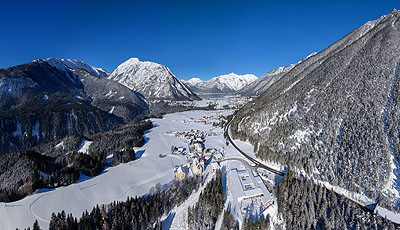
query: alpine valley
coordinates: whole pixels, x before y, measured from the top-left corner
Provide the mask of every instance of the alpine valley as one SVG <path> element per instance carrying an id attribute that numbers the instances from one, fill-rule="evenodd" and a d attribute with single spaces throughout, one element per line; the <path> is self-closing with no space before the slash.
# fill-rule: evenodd
<path id="1" fill-rule="evenodd" d="M 166 65 L 131 57 L 111 72 L 79 60 L 58 58 L 36 59 L 30 62 L 0 70 L 0 229 L 40 229 L 62 230 L 167 229 L 245 229 L 400 229 L 400 11 L 394 9 L 391 13 L 364 24 L 320 52 L 314 52 L 296 63 L 271 70 L 259 78 L 251 73 L 242 75 L 231 73 L 204 80 L 197 78 L 182 81 Z"/>

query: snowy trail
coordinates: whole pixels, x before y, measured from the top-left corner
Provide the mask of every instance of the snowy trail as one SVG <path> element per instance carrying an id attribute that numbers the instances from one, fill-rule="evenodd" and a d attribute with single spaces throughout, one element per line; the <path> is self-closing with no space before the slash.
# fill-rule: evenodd
<path id="1" fill-rule="evenodd" d="M 48 223 L 51 221 L 48 219 L 44 219 L 42 218 L 38 215 L 36 213 L 33 209 L 33 207 L 32 207 L 34 204 L 35 203 L 40 199 L 49 194 L 44 194 L 38 197 L 32 202 L 30 203 L 29 208 L 29 209 L 33 216 L 37 218 L 39 220 L 46 223 Z"/>
<path id="2" fill-rule="evenodd" d="M 167 170 L 154 176 L 142 181 L 135 183 L 130 186 L 124 191 L 119 195 L 118 195 L 116 199 L 118 200 L 123 199 L 125 194 L 125 197 L 127 193 L 131 190 L 137 186 L 145 184 L 160 178 L 166 175 L 174 173 L 172 172 L 174 171 L 170 169 L 168 170 Z M 114 201 L 115 199 L 111 199 L 108 203 L 110 203 Z"/>
<path id="3" fill-rule="evenodd" d="M 169 146 L 165 140 L 165 138 L 164 138 L 162 133 L 159 134 L 164 143 L 167 148 L 169 147 Z"/>
<path id="4" fill-rule="evenodd" d="M 396 156 L 397 155 L 394 149 L 390 129 L 389 131 L 389 126 L 387 122 L 387 114 L 393 99 L 393 96 L 398 79 L 399 70 L 400 66 L 400 59 L 395 68 L 395 74 L 391 89 L 387 98 L 387 103 L 382 114 L 382 119 L 384 126 L 384 130 L 386 134 L 387 142 L 389 148 L 391 153 L 390 160 L 391 158 L 390 169 L 391 171 L 387 182 L 383 189 L 383 191 L 397 198 L 397 202 L 399 202 L 400 194 L 400 172 L 399 163 Z M 391 220 L 397 223 L 400 223 L 400 213 L 395 213 L 388 210 L 382 208 L 378 206 L 376 212 L 382 216 L 386 216 Z"/>

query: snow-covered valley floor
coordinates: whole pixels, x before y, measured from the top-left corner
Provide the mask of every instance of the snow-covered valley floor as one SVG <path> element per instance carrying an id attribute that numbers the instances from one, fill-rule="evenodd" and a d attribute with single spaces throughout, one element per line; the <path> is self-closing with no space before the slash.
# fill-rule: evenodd
<path id="1" fill-rule="evenodd" d="M 204 116 L 227 115 L 233 111 L 189 111 L 165 115 L 163 119 L 152 119 L 154 127 L 145 134 L 147 142 L 144 146 L 135 149 L 140 158 L 134 161 L 105 169 L 101 174 L 93 178 L 82 175 L 80 179 L 72 185 L 51 190 L 43 189 L 19 201 L 8 203 L 0 203 L 0 229 L 28 228 L 37 219 L 42 229 L 48 229 L 49 221 L 52 213 L 64 210 L 67 214 L 70 213 L 79 218 L 85 210 L 90 210 L 98 204 L 106 204 L 116 200 L 125 201 L 127 197 L 131 197 L 144 195 L 156 184 L 167 184 L 173 180 L 175 166 L 185 164 L 187 161 L 185 157 L 178 155 L 171 155 L 171 146 L 182 147 L 186 148 L 185 139 L 169 134 L 173 132 L 182 132 L 194 129 L 211 132 L 218 135 L 207 136 L 205 144 L 207 148 L 223 149 L 226 158 L 238 158 L 243 156 L 231 145 L 226 146 L 222 128 L 213 128 L 211 124 L 207 124 L 200 122 L 186 122 L 201 120 Z M 204 186 L 197 191 L 193 193 L 184 203 L 174 209 L 163 218 L 163 229 L 187 229 L 187 209 L 196 203 Z M 228 181 L 223 185 L 226 192 L 225 209 L 229 209 L 241 224 L 243 219 L 240 205 L 235 194 L 235 187 Z M 271 217 L 271 223 L 277 225 L 283 224 L 277 214 L 276 200 L 266 211 Z M 221 163 L 223 174 L 235 168 L 243 167 L 242 162 L 233 160 Z M 246 142 L 235 140 L 236 145 L 254 158 L 253 146 Z M 399 215 L 378 207 L 379 212 L 382 216 L 387 215 L 389 219 L 397 222 Z M 263 161 L 263 163 L 282 171 L 282 166 Z M 277 178 L 271 173 L 265 179 L 274 183 Z M 83 142 L 80 147 L 83 152 L 89 146 L 89 142 Z M 213 172 L 212 168 L 207 166 L 208 179 L 212 178 Z M 222 225 L 222 214 L 217 223 L 217 228 Z"/>
<path id="2" fill-rule="evenodd" d="M 195 123 L 185 123 L 189 118 L 200 119 L 204 116 L 216 114 L 228 115 L 231 111 L 189 111 L 185 112 L 166 115 L 163 119 L 153 119 L 154 127 L 146 133 L 147 144 L 140 148 L 135 148 L 135 151 L 142 154 L 138 160 L 105 169 L 101 174 L 93 178 L 85 177 L 78 182 L 69 186 L 59 188 L 52 190 L 42 190 L 19 201 L 8 203 L 0 203 L 0 223 L 1 229 L 7 229 L 26 228 L 32 225 L 36 218 L 42 228 L 47 229 L 52 212 L 59 212 L 63 209 L 66 213 L 70 213 L 79 218 L 85 210 L 90 210 L 98 204 L 106 204 L 115 200 L 124 201 L 129 196 L 138 196 L 143 195 L 148 192 L 150 188 L 154 186 L 158 183 L 165 184 L 173 180 L 175 165 L 180 165 L 186 163 L 186 159 L 181 156 L 169 154 L 172 145 L 177 146 L 186 146 L 183 139 L 170 135 L 165 134 L 170 131 L 188 131 L 192 129 L 197 129 L 201 131 L 208 131 L 212 129 L 211 124 Z M 223 147 L 225 144 L 222 134 L 222 129 L 213 129 L 213 132 L 220 132 L 222 135 L 209 137 L 207 140 L 207 147 Z M 160 158 L 159 154 L 166 154 L 166 157 Z"/>

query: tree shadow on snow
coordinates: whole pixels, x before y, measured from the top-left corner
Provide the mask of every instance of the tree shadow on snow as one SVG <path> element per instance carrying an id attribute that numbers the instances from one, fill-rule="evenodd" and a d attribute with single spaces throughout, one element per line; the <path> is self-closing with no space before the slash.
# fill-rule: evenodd
<path id="1" fill-rule="evenodd" d="M 88 176 L 82 173 L 80 173 L 80 175 L 79 179 L 75 181 L 76 184 L 79 183 L 92 179 L 93 177 Z"/>
<path id="2" fill-rule="evenodd" d="M 108 166 L 105 166 L 102 172 L 97 175 L 96 177 L 101 175 L 107 173 L 109 168 Z"/>
<path id="3" fill-rule="evenodd" d="M 152 128 L 145 130 L 144 133 L 147 134 L 151 132 L 152 132 L 153 129 L 160 126 L 159 124 L 153 123 L 153 124 Z"/>
<path id="4" fill-rule="evenodd" d="M 48 192 L 55 190 L 54 188 L 40 188 L 42 189 L 37 189 L 35 193 L 36 194 L 38 194 Z"/>
<path id="5" fill-rule="evenodd" d="M 140 158 L 141 158 L 145 151 L 146 150 L 139 150 L 135 153 L 136 159 L 136 160 Z"/>
<path id="6" fill-rule="evenodd" d="M 163 221 L 162 222 L 162 229 L 164 230 L 168 230 L 170 229 L 174 218 L 176 214 L 175 212 L 171 213 L 170 213 L 167 218 Z"/>

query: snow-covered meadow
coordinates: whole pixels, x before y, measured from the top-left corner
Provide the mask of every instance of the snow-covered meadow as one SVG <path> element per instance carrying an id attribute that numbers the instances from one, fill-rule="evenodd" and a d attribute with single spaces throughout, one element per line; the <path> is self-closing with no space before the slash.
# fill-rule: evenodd
<path id="1" fill-rule="evenodd" d="M 184 140 L 171 135 L 165 134 L 169 131 L 188 131 L 192 129 L 197 129 L 201 131 L 208 131 L 213 128 L 211 124 L 197 123 L 185 123 L 189 118 L 200 119 L 204 116 L 219 114 L 227 115 L 231 111 L 190 111 L 186 112 L 165 115 L 163 119 L 153 119 L 154 127 L 145 134 L 147 142 L 142 148 L 135 148 L 136 154 L 141 157 L 138 160 L 105 169 L 101 174 L 93 178 L 82 175 L 81 179 L 72 185 L 51 190 L 44 189 L 37 192 L 18 201 L 9 203 L 0 203 L 0 226 L 5 229 L 25 228 L 32 225 L 36 218 L 42 228 L 47 229 L 52 212 L 58 212 L 63 210 L 67 213 L 72 213 L 75 217 L 80 217 L 85 210 L 90 210 L 98 204 L 106 204 L 115 200 L 124 201 L 129 196 L 141 196 L 148 192 L 150 188 L 156 185 L 157 183 L 164 184 L 171 182 L 174 177 L 174 172 L 175 165 L 180 165 L 187 162 L 184 157 L 169 154 L 172 145 L 177 146 L 185 146 Z M 222 129 L 213 129 L 214 132 L 220 132 L 221 136 L 215 136 L 207 138 L 207 146 L 212 147 L 223 147 L 225 144 L 222 134 Z M 82 150 L 89 143 L 82 143 Z M 160 158 L 159 154 L 167 154 L 166 157 Z"/>

